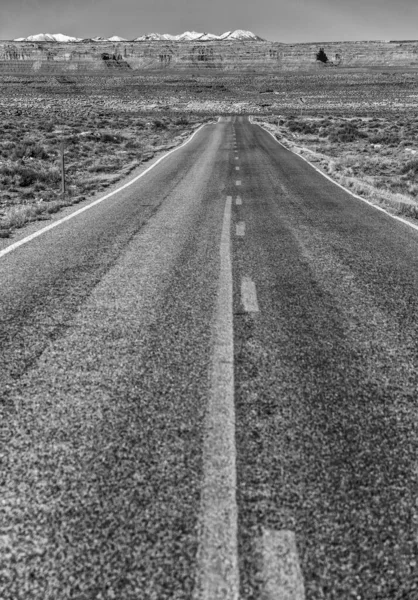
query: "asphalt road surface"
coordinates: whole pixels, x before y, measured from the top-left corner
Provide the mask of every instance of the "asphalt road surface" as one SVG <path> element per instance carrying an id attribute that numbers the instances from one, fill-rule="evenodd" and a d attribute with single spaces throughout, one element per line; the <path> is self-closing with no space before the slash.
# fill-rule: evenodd
<path id="1" fill-rule="evenodd" d="M 350 196 L 280 145 L 268 133 L 241 117 L 225 118 L 200 130 L 193 139 L 127 188 L 5 254 L 0 247 L 0 370 L 1 399 L 0 600 L 351 600 L 416 600 L 418 596 L 418 231 Z"/>

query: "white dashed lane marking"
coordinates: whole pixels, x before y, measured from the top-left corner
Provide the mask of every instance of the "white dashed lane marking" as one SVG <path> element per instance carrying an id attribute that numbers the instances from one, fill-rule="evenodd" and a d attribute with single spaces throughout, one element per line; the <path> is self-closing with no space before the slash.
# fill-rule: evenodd
<path id="1" fill-rule="evenodd" d="M 236 224 L 236 235 L 239 236 L 244 236 L 245 234 L 245 222 L 241 221 Z"/>
<path id="2" fill-rule="evenodd" d="M 237 186 L 241 186 L 241 180 L 237 180 L 236 183 Z"/>
<path id="3" fill-rule="evenodd" d="M 256 288 L 255 284 L 251 279 L 247 277 L 243 277 L 241 284 L 241 301 L 245 311 L 248 312 L 259 312 L 259 308 L 257 298 Z"/>
<path id="4" fill-rule="evenodd" d="M 304 583 L 299 561 L 294 532 L 289 530 L 282 530 L 278 531 L 270 529 L 263 529 L 259 547 L 259 552 L 262 562 L 262 598 L 265 600 L 305 600 L 305 595 Z"/>
<path id="5" fill-rule="evenodd" d="M 236 199 L 236 205 L 242 205 L 242 198 L 238 195 Z"/>
<path id="6" fill-rule="evenodd" d="M 241 167 L 237 166 L 234 168 L 238 171 L 241 169 L 239 168 Z"/>

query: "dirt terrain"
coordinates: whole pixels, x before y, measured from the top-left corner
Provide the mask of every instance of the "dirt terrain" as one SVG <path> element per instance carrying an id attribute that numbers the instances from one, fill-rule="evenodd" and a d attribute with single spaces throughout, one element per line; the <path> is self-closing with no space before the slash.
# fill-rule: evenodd
<path id="1" fill-rule="evenodd" d="M 64 205 L 72 204 L 108 187 L 160 152 L 179 144 L 199 123 L 223 114 L 253 114 L 269 124 L 273 131 L 293 145 L 307 148 L 309 157 L 359 193 L 371 186 L 382 197 L 387 194 L 398 203 L 402 200 L 401 213 L 414 213 L 417 190 L 415 160 L 417 125 L 414 115 L 418 104 L 417 83 L 418 71 L 410 68 L 358 69 L 324 69 L 302 72 L 260 73 L 249 78 L 245 73 L 227 74 L 221 71 L 185 71 L 176 76 L 172 71 L 145 72 L 120 76 L 83 76 L 34 74 L 22 75 L 0 75 L 0 236 L 6 237 L 29 220 L 44 218 Z M 67 195 L 61 199 L 60 157 L 59 146 L 63 139 L 65 143 Z"/>
<path id="2" fill-rule="evenodd" d="M 283 116 L 262 118 L 256 117 L 254 122 L 259 122 L 274 135 L 284 145 L 305 157 L 308 161 L 353 192 L 386 209 L 392 213 L 418 219 L 418 119 L 414 113 L 404 111 L 401 115 L 351 116 Z"/>

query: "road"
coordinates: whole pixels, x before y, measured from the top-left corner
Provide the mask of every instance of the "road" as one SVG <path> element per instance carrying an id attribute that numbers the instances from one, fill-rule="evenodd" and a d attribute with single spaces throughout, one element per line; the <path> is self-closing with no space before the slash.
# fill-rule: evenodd
<path id="1" fill-rule="evenodd" d="M 242 116 L 205 126 L 194 138 L 129 187 L 6 254 L 0 252 L 2 479 L 0 523 L 0 597 L 4 600 L 139 600 L 244 600 L 413 599 L 418 597 L 418 451 L 417 362 L 418 232 L 347 194 Z"/>

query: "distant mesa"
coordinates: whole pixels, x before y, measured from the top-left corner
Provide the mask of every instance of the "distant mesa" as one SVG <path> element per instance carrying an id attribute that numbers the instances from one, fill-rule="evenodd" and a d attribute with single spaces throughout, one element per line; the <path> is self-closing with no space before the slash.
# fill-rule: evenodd
<path id="1" fill-rule="evenodd" d="M 266 41 L 250 31 L 240 30 L 234 31 L 228 31 L 220 35 L 216 35 L 206 32 L 202 33 L 193 31 L 187 31 L 181 34 L 177 35 L 153 33 L 149 33 L 136 38 L 132 41 L 229 41 Z M 62 43 L 77 42 L 124 42 L 129 40 L 125 38 L 115 35 L 109 38 L 102 37 L 86 38 L 85 39 L 59 34 L 39 33 L 41 34 L 31 35 L 25 38 L 17 38 L 12 41 L 19 42 L 58 42 Z"/>

